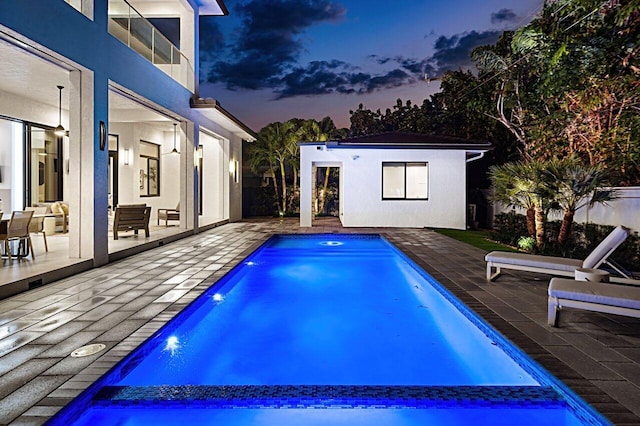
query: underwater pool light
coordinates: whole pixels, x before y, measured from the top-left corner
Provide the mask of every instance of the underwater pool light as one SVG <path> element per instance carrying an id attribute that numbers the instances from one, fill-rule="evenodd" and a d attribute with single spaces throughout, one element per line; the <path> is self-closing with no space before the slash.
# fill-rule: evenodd
<path id="1" fill-rule="evenodd" d="M 324 241 L 319 243 L 321 244 L 319 245 L 328 246 L 339 246 L 343 245 L 343 243 L 338 241 Z"/>
<path id="2" fill-rule="evenodd" d="M 219 293 L 217 293 L 213 295 L 213 300 L 217 302 L 220 302 L 224 300 L 224 296 L 221 294 Z"/>
<path id="3" fill-rule="evenodd" d="M 166 351 L 170 351 L 171 355 L 175 355 L 175 353 L 180 347 L 179 340 L 177 336 L 171 335 L 167 340 L 164 350 Z"/>

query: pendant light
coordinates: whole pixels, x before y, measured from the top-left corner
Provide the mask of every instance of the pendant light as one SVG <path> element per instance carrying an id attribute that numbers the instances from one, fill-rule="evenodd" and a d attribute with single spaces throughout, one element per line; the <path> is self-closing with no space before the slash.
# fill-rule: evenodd
<path id="1" fill-rule="evenodd" d="M 62 90 L 65 86 L 58 85 L 57 87 L 59 90 L 59 124 L 55 129 L 54 131 L 55 135 L 60 136 L 60 137 L 65 136 L 66 132 L 64 128 L 61 123 L 61 104 Z"/>
<path id="2" fill-rule="evenodd" d="M 179 154 L 179 152 L 176 147 L 177 126 L 177 123 L 173 123 L 174 129 L 173 148 L 174 149 L 170 152 L 172 153 Z"/>

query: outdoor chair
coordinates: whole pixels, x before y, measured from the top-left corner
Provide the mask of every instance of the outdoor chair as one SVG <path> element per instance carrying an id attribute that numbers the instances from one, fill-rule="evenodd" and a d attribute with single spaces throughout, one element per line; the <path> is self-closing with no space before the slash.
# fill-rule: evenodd
<path id="1" fill-rule="evenodd" d="M 34 216 L 33 216 L 29 225 L 29 233 L 38 233 L 42 234 L 44 242 L 45 250 L 48 253 L 48 247 L 44 225 L 45 214 L 47 213 L 47 207 L 25 207 L 25 211 L 33 211 Z"/>
<path id="2" fill-rule="evenodd" d="M 0 234 L 0 239 L 3 243 L 4 251 L 3 255 L 8 257 L 10 263 L 12 263 L 13 254 L 11 248 L 11 242 L 17 242 L 18 246 L 14 257 L 26 257 L 30 253 L 33 260 L 35 257 L 29 231 L 29 227 L 34 211 L 14 211 L 12 214 L 6 229 L 6 233 Z"/>
<path id="3" fill-rule="evenodd" d="M 149 231 L 149 222 L 151 210 L 151 207 L 146 206 L 146 204 L 132 204 L 128 205 L 118 205 L 115 210 L 113 229 L 113 234 L 114 240 L 118 240 L 118 231 L 124 231 L 133 230 L 135 235 L 137 235 L 139 230 L 144 230 L 146 239 L 150 236 Z"/>
<path id="4" fill-rule="evenodd" d="M 168 221 L 171 220 L 180 221 L 180 204 L 179 201 L 175 209 L 158 209 L 157 216 L 157 224 L 159 227 L 161 219 L 165 221 L 165 227 L 169 226 L 168 225 Z"/>
<path id="5" fill-rule="evenodd" d="M 583 260 L 558 257 L 496 251 L 490 252 L 485 256 L 486 266 L 486 281 L 492 281 L 500 275 L 502 269 L 509 269 L 541 273 L 571 277 L 575 277 L 575 270 L 579 268 L 595 269 L 606 263 L 625 278 L 612 277 L 611 281 L 624 282 L 635 281 L 626 273 L 608 258 L 625 240 L 629 234 L 630 230 L 622 226 L 618 226 Z"/>

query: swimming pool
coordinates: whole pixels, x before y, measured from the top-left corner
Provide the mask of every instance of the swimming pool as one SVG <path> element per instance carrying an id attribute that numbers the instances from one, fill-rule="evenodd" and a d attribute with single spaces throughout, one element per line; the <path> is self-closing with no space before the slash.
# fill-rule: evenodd
<path id="1" fill-rule="evenodd" d="M 184 311 L 52 419 L 50 424 L 173 424 L 178 421 L 190 424 L 335 424 L 364 425 L 471 424 L 608 424 L 606 420 L 483 322 L 416 265 L 379 235 L 278 235 L 269 240 L 189 306 Z"/>

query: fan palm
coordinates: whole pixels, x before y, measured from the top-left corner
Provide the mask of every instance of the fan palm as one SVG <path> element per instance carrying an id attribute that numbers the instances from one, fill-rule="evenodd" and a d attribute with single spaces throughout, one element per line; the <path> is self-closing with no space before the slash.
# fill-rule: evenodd
<path id="1" fill-rule="evenodd" d="M 548 163 L 545 172 L 548 176 L 547 180 L 551 185 L 549 189 L 553 192 L 555 201 L 563 211 L 563 217 L 557 240 L 558 245 L 564 245 L 568 238 L 576 211 L 587 205 L 591 206 L 598 203 L 605 203 L 617 197 L 616 191 L 605 187 L 605 174 L 599 166 L 582 165 L 574 156 L 561 160 L 553 160 Z"/>

